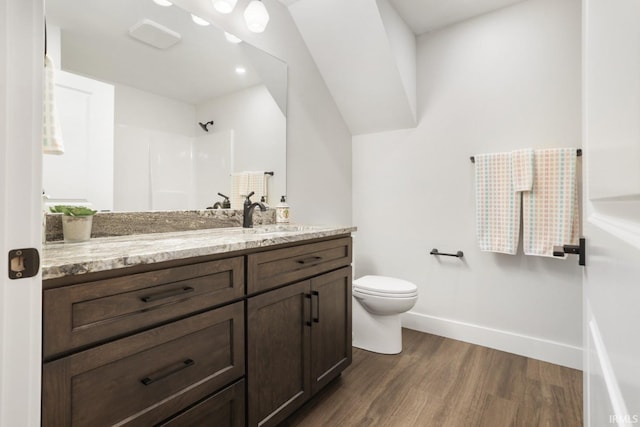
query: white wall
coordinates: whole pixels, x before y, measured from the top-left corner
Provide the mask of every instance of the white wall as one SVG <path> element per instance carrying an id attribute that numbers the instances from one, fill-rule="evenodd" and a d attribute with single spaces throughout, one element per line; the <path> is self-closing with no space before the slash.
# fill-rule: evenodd
<path id="1" fill-rule="evenodd" d="M 532 0 L 420 37 L 418 41 L 418 89 L 419 125 L 415 129 L 358 136 L 353 138 L 353 200 L 354 222 L 359 228 L 355 243 L 356 277 L 366 274 L 391 275 L 412 281 L 419 286 L 419 301 L 404 322 L 411 327 L 579 368 L 581 361 L 581 272 L 575 257 L 559 260 L 521 255 L 512 256 L 479 252 L 475 238 L 474 167 L 468 156 L 478 153 L 505 151 L 527 147 L 580 146 L 580 0 Z M 464 250 L 464 259 L 429 256 L 432 247 L 446 252 Z"/>
<path id="2" fill-rule="evenodd" d="M 269 177 L 268 188 L 268 202 L 274 206 L 286 192 L 286 144 L 281 143 L 286 139 L 286 118 L 269 92 L 264 85 L 258 85 L 225 96 L 221 96 L 204 104 L 197 106 L 196 115 L 198 121 L 206 122 L 213 119 L 215 123 L 211 131 L 219 132 L 234 131 L 234 172 L 266 170 L 274 172 L 274 176 Z M 228 182 L 227 187 L 217 189 L 212 195 L 219 191 L 230 196 Z"/>

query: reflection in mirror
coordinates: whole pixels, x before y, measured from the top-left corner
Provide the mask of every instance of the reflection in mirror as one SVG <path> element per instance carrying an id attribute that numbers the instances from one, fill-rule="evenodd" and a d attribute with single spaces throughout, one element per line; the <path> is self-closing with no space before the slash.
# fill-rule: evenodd
<path id="1" fill-rule="evenodd" d="M 175 6 L 161 7 L 151 0 L 46 0 L 48 54 L 57 66 L 55 95 L 65 148 L 63 156 L 44 155 L 43 164 L 43 186 L 52 203 L 69 202 L 88 203 L 98 210 L 133 211 L 204 209 L 222 201 L 217 192 L 231 196 L 232 208 L 240 209 L 242 191 L 258 188 L 256 201 L 265 193 L 269 204 L 275 205 L 286 189 L 286 108 L 287 70 L 284 62 L 244 42 L 232 43 L 225 38 L 224 32 L 213 26 L 196 25 L 189 14 Z M 198 124 L 211 122 L 205 129 Z"/>

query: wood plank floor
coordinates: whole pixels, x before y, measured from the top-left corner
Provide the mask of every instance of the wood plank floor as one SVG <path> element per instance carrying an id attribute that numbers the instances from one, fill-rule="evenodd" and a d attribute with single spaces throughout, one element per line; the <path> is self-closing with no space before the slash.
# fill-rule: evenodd
<path id="1" fill-rule="evenodd" d="M 348 426 L 423 427 L 519 426 L 582 427 L 582 373 L 579 371 L 455 340 L 403 329 L 403 353 L 399 355 L 381 355 L 354 348 L 352 365 L 343 372 L 342 376 L 284 422 L 283 426 L 319 427 Z"/>

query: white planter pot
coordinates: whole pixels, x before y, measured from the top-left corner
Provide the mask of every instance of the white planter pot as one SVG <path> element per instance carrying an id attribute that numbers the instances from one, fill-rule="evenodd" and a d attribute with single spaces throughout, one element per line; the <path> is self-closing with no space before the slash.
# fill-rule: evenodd
<path id="1" fill-rule="evenodd" d="M 93 216 L 80 216 L 78 217 L 63 215 L 62 221 L 64 241 L 70 243 L 88 241 L 91 236 L 92 224 Z"/>

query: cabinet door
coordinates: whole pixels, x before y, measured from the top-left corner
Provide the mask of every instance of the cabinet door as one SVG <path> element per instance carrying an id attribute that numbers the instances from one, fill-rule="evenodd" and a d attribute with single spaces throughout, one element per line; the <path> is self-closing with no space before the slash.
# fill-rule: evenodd
<path id="1" fill-rule="evenodd" d="M 312 393 L 315 393 L 340 374 L 345 368 L 351 364 L 352 356 L 352 325 L 351 321 L 352 299 L 352 273 L 350 266 L 311 279 L 312 309 L 311 345 L 312 359 L 311 375 L 312 373 Z"/>
<path id="2" fill-rule="evenodd" d="M 310 281 L 304 281 L 248 299 L 247 306 L 247 358 L 249 426 L 275 426 L 305 402 L 311 394 L 310 383 Z"/>

